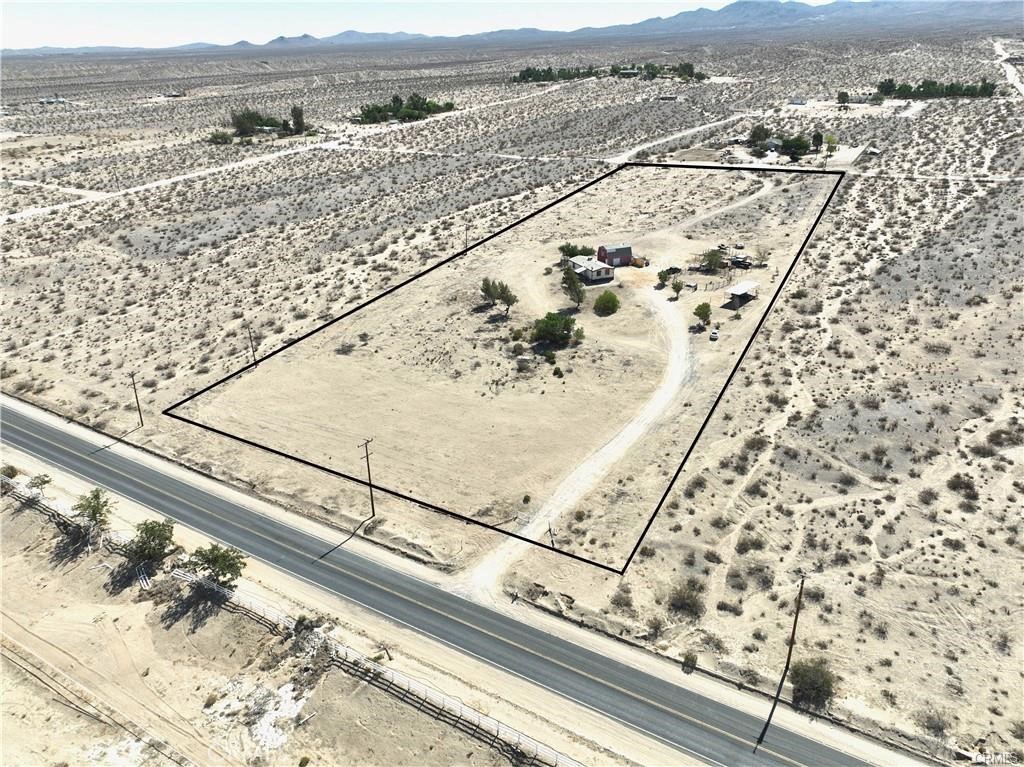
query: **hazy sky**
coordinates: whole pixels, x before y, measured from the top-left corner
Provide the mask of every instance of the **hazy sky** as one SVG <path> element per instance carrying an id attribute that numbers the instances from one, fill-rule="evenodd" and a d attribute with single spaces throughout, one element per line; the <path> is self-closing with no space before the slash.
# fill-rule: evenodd
<path id="1" fill-rule="evenodd" d="M 46 45 L 64 47 L 99 45 L 162 47 L 194 42 L 231 43 L 244 39 L 260 44 L 279 35 L 292 36 L 307 33 L 321 37 L 351 29 L 367 32 L 413 32 L 454 35 L 506 28 L 531 27 L 560 30 L 634 22 L 657 16 L 666 16 L 700 7 L 719 8 L 730 0 L 691 0 L 656 2 L 602 2 L 598 0 L 559 2 L 491 2 L 484 0 L 457 2 L 206 2 L 187 0 L 168 2 L 48 2 L 40 0 L 4 0 L 0 6 L 0 39 L 4 48 L 32 48 Z"/>

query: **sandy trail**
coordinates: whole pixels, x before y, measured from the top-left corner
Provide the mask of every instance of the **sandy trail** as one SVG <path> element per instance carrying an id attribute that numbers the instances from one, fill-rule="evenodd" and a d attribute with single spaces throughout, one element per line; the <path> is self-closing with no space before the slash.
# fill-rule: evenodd
<path id="1" fill-rule="evenodd" d="M 283 150 L 252 157 L 226 164 L 201 169 L 113 192 L 103 192 L 73 189 L 60 189 L 82 197 L 80 199 L 48 206 L 29 208 L 3 217 L 2 222 L 14 221 L 46 214 L 91 202 L 120 197 L 170 185 L 184 181 L 263 164 L 285 157 L 320 149 L 349 148 L 342 142 L 335 139 L 306 143 Z M 435 115 L 433 120 L 479 111 L 536 97 L 562 88 L 565 84 L 561 83 L 548 88 L 533 91 L 520 96 Z M 417 124 L 413 122 L 381 127 L 366 134 L 373 135 L 406 129 Z M 12 184 L 33 185 L 33 182 L 11 180 Z"/>
<path id="2" fill-rule="evenodd" d="M 1016 67 L 1007 61 L 1009 55 L 1005 50 L 1004 46 L 999 41 L 993 41 L 994 49 L 999 62 L 1003 69 L 1009 84 L 1018 90 L 1024 96 L 1024 84 Z"/>
<path id="3" fill-rule="evenodd" d="M 618 155 L 605 158 L 596 158 L 608 163 L 619 164 L 630 161 L 636 154 L 649 148 L 711 128 L 731 123 L 749 115 L 745 113 L 741 113 L 716 121 L 699 125 L 655 140 L 638 145 Z"/>
<path id="4" fill-rule="evenodd" d="M 564 478 L 533 519 L 517 533 L 535 540 L 545 540 L 549 526 L 597 485 L 638 440 L 647 434 L 670 406 L 676 395 L 692 374 L 692 361 L 689 351 L 689 338 L 686 320 L 662 294 L 647 290 L 645 294 L 653 312 L 660 321 L 660 332 L 667 342 L 668 353 L 666 367 L 658 387 L 634 418 L 601 447 L 592 453 Z M 501 576 L 529 544 L 518 539 L 508 538 L 474 566 L 455 579 L 453 590 L 484 603 L 496 603 Z M 684 228 L 750 203 L 776 190 L 778 184 L 765 178 L 760 189 L 728 204 L 693 216 L 680 224 Z"/>
<path id="5" fill-rule="evenodd" d="M 548 527 L 592 489 L 616 464 L 622 456 L 658 422 L 692 372 L 692 363 L 689 352 L 688 330 L 685 319 L 662 294 L 647 290 L 648 303 L 660 321 L 660 334 L 666 339 L 668 352 L 667 363 L 659 386 L 632 420 L 602 446 L 593 452 L 564 479 L 530 522 L 518 532 L 525 537 L 540 540 L 547 536 Z M 455 585 L 455 592 L 496 601 L 494 592 L 501 575 L 529 544 L 509 537 L 470 570 Z"/>
<path id="6" fill-rule="evenodd" d="M 7 182 L 14 186 L 29 187 L 36 187 L 82 197 L 88 199 L 102 199 L 106 197 L 108 193 L 70 187 L 64 187 L 47 183 L 27 180 L 7 180 Z"/>

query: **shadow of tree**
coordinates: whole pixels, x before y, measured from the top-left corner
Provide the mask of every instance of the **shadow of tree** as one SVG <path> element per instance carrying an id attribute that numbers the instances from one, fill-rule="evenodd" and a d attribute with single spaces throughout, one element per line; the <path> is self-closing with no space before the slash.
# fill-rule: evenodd
<path id="1" fill-rule="evenodd" d="M 223 606 L 228 602 L 228 598 L 224 595 L 205 589 L 200 586 L 192 586 L 182 598 L 169 603 L 160 617 L 161 624 L 165 629 L 169 629 L 183 620 L 189 619 L 188 632 L 194 633 L 205 625 L 208 620 L 218 613 Z"/>
<path id="2" fill-rule="evenodd" d="M 88 552 L 88 536 L 81 530 L 77 528 L 72 528 L 65 531 L 63 535 L 59 535 L 51 552 L 50 559 L 51 564 L 57 567 L 61 567 L 70 564 Z"/>
<path id="3" fill-rule="evenodd" d="M 111 572 L 104 586 L 108 594 L 117 595 L 134 584 L 137 579 L 137 564 L 127 560 L 122 562 L 115 568 Z M 152 575 L 152 571 L 147 571 L 147 575 Z"/>

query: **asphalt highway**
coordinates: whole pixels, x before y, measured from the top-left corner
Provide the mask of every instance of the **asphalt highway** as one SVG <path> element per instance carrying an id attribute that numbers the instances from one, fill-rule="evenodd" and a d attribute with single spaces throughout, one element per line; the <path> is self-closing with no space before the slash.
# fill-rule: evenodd
<path id="1" fill-rule="evenodd" d="M 314 536 L 162 472 L 156 461 L 141 463 L 111 450 L 97 450 L 96 445 L 40 419 L 6 407 L 0 409 L 0 438 L 9 445 L 125 497 L 380 614 L 626 724 L 679 750 L 706 763 L 733 766 L 756 765 L 860 766 L 866 763 L 831 747 L 774 725 L 756 755 L 752 748 L 764 720 L 673 684 L 671 679 L 654 676 L 550 634 L 342 548 L 323 560 L 316 560 L 331 545 Z"/>

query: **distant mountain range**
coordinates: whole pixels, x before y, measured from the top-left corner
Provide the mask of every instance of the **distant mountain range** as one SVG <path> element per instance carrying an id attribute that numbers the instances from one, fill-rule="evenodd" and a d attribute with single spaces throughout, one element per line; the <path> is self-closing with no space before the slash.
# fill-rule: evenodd
<path id="1" fill-rule="evenodd" d="M 614 39 L 625 43 L 660 38 L 769 38 L 813 37 L 844 38 L 870 36 L 880 37 L 927 32 L 959 32 L 1000 33 L 1010 36 L 1021 35 L 1023 26 L 1020 0 L 874 0 L 858 2 L 842 0 L 818 6 L 775 0 L 739 0 L 718 10 L 696 9 L 665 18 L 657 17 L 636 23 L 602 27 L 587 27 L 568 32 L 542 30 L 534 28 L 508 29 L 454 37 L 404 33 L 368 33 L 350 30 L 320 39 L 308 34 L 292 37 L 281 36 L 260 45 L 244 40 L 228 45 L 196 43 L 167 48 L 100 46 L 65 48 L 3 49 L 4 55 L 25 55 L 160 52 L 171 53 L 253 51 L 284 51 L 392 44 L 535 44 Z"/>

